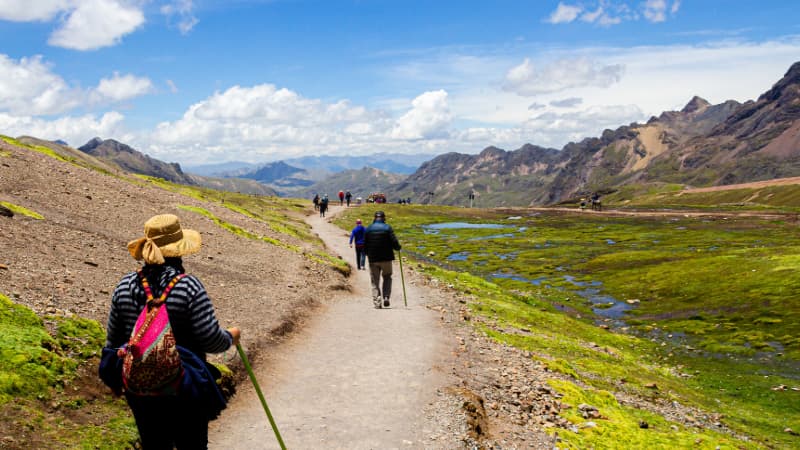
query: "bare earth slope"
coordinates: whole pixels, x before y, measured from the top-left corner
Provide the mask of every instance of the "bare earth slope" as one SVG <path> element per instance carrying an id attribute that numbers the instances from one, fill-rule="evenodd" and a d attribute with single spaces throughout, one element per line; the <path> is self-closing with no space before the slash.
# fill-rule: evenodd
<path id="1" fill-rule="evenodd" d="M 395 264 L 394 285 L 391 309 L 375 310 L 370 299 L 368 271 L 356 271 L 351 278 L 350 292 L 344 291 L 327 302 L 304 329 L 293 337 L 255 371 L 288 448 L 362 449 L 421 448 L 459 448 L 463 446 L 454 433 L 447 433 L 432 445 L 431 437 L 457 415 L 456 405 L 449 404 L 449 412 L 438 405 L 435 412 L 423 413 L 425 407 L 437 401 L 437 392 L 452 382 L 445 374 L 454 345 L 432 311 L 426 308 L 427 289 L 407 282 L 408 308 L 404 307 L 399 267 Z M 220 420 L 211 424 L 211 448 L 228 449 L 279 448 L 260 403 L 251 385 L 242 388 Z M 348 235 L 340 229 L 315 216 L 310 216 L 308 221 L 333 252 L 341 255 L 354 266 L 354 252 L 347 247 Z"/>

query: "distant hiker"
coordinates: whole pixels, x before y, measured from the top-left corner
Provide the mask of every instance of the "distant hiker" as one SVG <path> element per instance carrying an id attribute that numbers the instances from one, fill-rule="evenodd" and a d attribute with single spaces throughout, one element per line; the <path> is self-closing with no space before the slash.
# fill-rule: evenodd
<path id="1" fill-rule="evenodd" d="M 208 424 L 226 406 L 214 379 L 219 377 L 219 371 L 205 361 L 207 353 L 221 353 L 239 342 L 241 331 L 235 327 L 225 330 L 218 323 L 213 306 L 203 285 L 195 276 L 186 274 L 180 257 L 199 252 L 202 238 L 196 231 L 182 228 L 177 216 L 165 214 L 152 217 L 144 224 L 144 236 L 128 243 L 128 251 L 137 260 L 144 260 L 143 269 L 125 275 L 114 290 L 107 326 L 107 336 L 100 370 L 101 378 L 118 393 L 124 392 L 138 428 L 143 449 L 207 448 Z M 165 370 L 176 368 L 177 379 L 164 379 Z"/>
<path id="2" fill-rule="evenodd" d="M 344 196 L 345 196 L 344 192 L 340 190 L 338 193 L 338 197 L 340 201 L 340 206 L 342 206 L 344 201 Z"/>
<path id="3" fill-rule="evenodd" d="M 585 210 L 586 208 L 586 198 L 581 198 L 580 201 L 580 208 L 581 210 Z"/>
<path id="4" fill-rule="evenodd" d="M 320 201 L 319 209 L 320 213 L 320 217 L 325 217 L 325 214 L 328 208 L 329 200 L 327 194 L 325 194 Z"/>
<path id="5" fill-rule="evenodd" d="M 315 194 L 313 201 L 315 211 L 319 210 L 319 208 L 320 198 L 318 194 Z"/>
<path id="6" fill-rule="evenodd" d="M 353 243 L 355 242 L 356 261 L 358 270 L 365 270 L 365 263 L 366 253 L 364 241 L 365 241 L 365 233 L 366 229 L 362 224 L 361 218 L 356 220 L 356 225 L 351 232 L 349 243 L 351 248 L 353 247 Z"/>
<path id="7" fill-rule="evenodd" d="M 598 211 L 602 210 L 601 200 L 600 199 L 600 195 L 596 192 L 594 192 L 591 197 L 591 205 L 593 210 L 597 210 Z"/>
<path id="8" fill-rule="evenodd" d="M 347 207 L 350 207 L 351 199 L 352 199 L 352 195 L 350 191 L 347 191 L 345 194 L 345 198 Z"/>
<path id="9" fill-rule="evenodd" d="M 383 211 L 377 211 L 374 216 L 374 221 L 365 230 L 365 248 L 369 261 L 372 296 L 375 308 L 380 309 L 382 300 L 382 307 L 389 307 L 392 283 L 392 262 L 395 258 L 394 251 L 402 249 L 391 226 L 385 223 L 385 215 Z M 380 284 L 381 278 L 383 279 L 382 289 Z"/>

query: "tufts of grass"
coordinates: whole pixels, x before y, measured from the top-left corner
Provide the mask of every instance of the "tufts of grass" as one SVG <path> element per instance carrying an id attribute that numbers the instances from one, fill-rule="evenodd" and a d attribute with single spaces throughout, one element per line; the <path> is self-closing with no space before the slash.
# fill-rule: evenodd
<path id="1" fill-rule="evenodd" d="M 302 255 L 311 260 L 322 264 L 331 266 L 335 269 L 345 274 L 349 273 L 349 265 L 341 259 L 334 257 L 323 252 L 306 252 L 301 247 L 283 242 L 267 236 L 261 236 L 230 223 L 224 221 L 206 209 L 198 207 L 183 205 L 178 205 L 179 208 L 202 215 L 212 220 L 219 226 L 238 236 L 249 239 L 262 241 L 294 252 Z"/>
<path id="2" fill-rule="evenodd" d="M 18 214 L 38 220 L 44 220 L 44 216 L 41 215 L 31 210 L 24 207 L 7 202 L 3 201 L 0 201 L 0 205 L 4 206 L 12 211 L 13 213 Z"/>

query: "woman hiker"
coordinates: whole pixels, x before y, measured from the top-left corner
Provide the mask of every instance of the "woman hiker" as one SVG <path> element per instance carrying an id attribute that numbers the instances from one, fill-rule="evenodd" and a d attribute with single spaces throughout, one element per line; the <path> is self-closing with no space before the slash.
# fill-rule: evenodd
<path id="1" fill-rule="evenodd" d="M 128 243 L 128 251 L 137 260 L 144 260 L 143 269 L 125 275 L 114 290 L 107 326 L 106 348 L 119 349 L 119 356 L 125 355 L 127 344 L 133 342 L 132 332 L 148 298 L 152 300 L 167 292 L 165 303 L 172 334 L 180 352 L 182 365 L 181 380 L 187 380 L 185 374 L 193 369 L 190 362 L 200 360 L 200 370 L 213 376 L 203 365 L 207 353 L 220 353 L 239 343 L 241 332 L 236 326 L 225 331 L 220 327 L 211 301 L 203 285 L 197 277 L 185 274 L 181 257 L 198 252 L 201 246 L 201 237 L 197 231 L 182 228 L 177 215 L 165 214 L 152 217 L 144 224 L 144 236 Z M 126 389 L 125 396 L 137 424 L 143 449 L 207 449 L 208 423 L 224 406 L 224 402 L 215 412 L 208 412 L 207 399 L 197 397 L 206 393 L 203 386 L 191 385 L 186 389 L 186 381 L 182 381 L 183 385 L 176 388 L 177 393 L 161 395 L 138 395 Z M 211 389 L 216 389 L 212 379 Z"/>

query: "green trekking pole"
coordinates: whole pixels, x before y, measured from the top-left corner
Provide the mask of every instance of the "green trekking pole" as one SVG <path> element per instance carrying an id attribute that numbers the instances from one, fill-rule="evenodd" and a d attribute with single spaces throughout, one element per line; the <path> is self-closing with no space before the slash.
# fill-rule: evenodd
<path id="1" fill-rule="evenodd" d="M 253 384 L 259 398 L 268 418 L 279 444 L 282 450 L 286 450 L 286 447 L 279 432 L 276 424 L 273 418 L 251 367 L 248 359 L 240 344 L 237 344 L 237 350 Z"/>
<path id="2" fill-rule="evenodd" d="M 407 301 L 406 290 L 404 280 L 403 270 L 402 263 L 402 256 L 400 252 L 400 250 L 398 250 L 398 256 L 399 266 L 401 278 L 401 282 L 403 290 L 404 304 L 407 309 Z"/>

